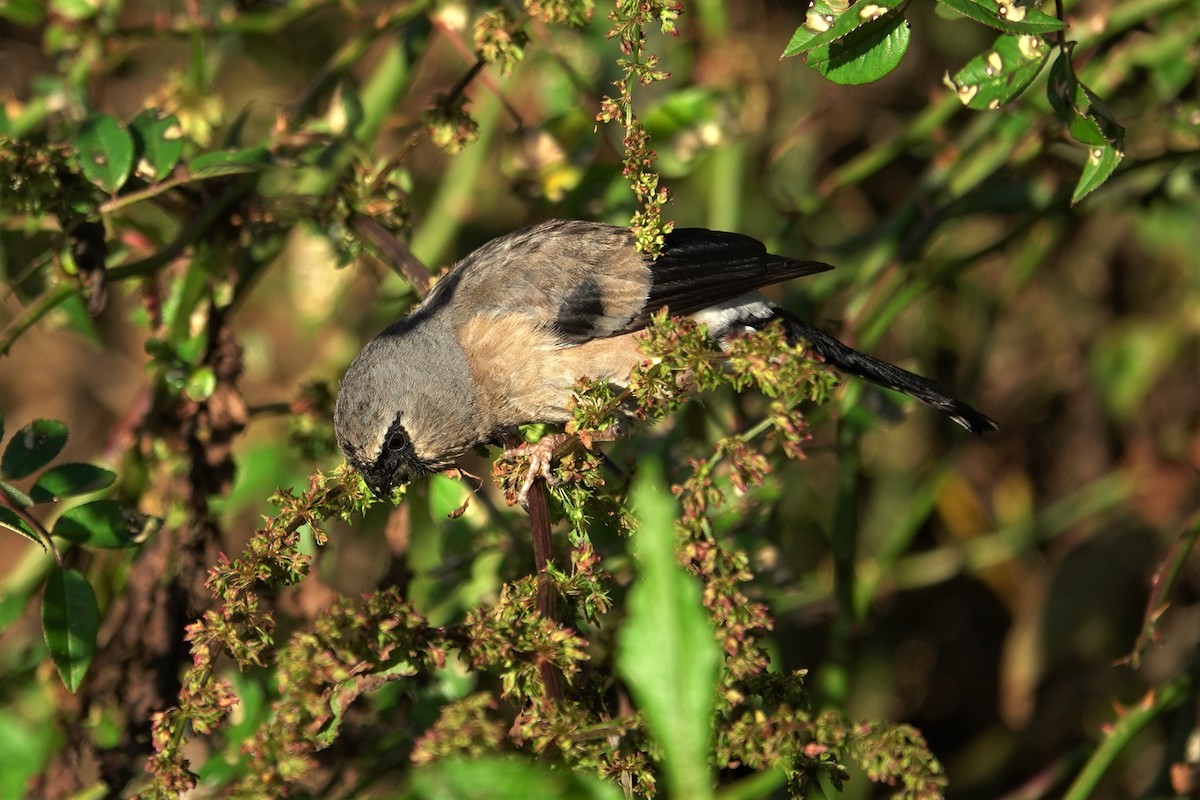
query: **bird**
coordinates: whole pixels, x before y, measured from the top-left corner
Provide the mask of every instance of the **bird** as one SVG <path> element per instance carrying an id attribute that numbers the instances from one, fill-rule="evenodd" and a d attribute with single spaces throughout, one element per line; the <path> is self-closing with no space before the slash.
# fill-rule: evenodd
<path id="1" fill-rule="evenodd" d="M 638 345 L 641 332 L 661 308 L 704 324 L 712 340 L 781 322 L 789 343 L 805 342 L 812 353 L 839 370 L 911 396 L 940 411 L 973 434 L 996 430 L 997 423 L 928 379 L 851 348 L 757 293 L 765 286 L 834 269 L 825 263 L 771 254 L 763 243 L 747 235 L 697 228 L 677 228 L 666 233 L 658 256 L 639 251 L 631 228 L 593 221 L 550 220 L 492 239 L 455 264 L 411 312 L 367 343 L 345 372 L 338 391 L 334 419 L 338 445 L 377 497 L 390 497 L 393 489 L 418 477 L 450 468 L 456 459 L 479 445 L 500 441 L 504 433 L 526 423 L 560 423 L 570 419 L 573 390 L 581 377 L 620 385 L 645 358 Z"/>

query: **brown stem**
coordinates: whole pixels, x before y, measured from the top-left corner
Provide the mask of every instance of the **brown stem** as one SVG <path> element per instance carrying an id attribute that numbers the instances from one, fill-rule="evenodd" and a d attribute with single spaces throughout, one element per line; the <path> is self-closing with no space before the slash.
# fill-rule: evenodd
<path id="1" fill-rule="evenodd" d="M 544 479 L 538 478 L 532 484 L 528 499 L 535 563 L 538 579 L 536 605 L 538 613 L 546 619 L 554 621 L 556 617 L 557 597 L 556 589 L 548 571 L 552 558 L 550 526 L 547 494 Z M 560 704 L 563 699 L 561 676 L 555 666 L 548 662 L 540 662 L 539 673 L 548 698 L 555 704 Z"/>

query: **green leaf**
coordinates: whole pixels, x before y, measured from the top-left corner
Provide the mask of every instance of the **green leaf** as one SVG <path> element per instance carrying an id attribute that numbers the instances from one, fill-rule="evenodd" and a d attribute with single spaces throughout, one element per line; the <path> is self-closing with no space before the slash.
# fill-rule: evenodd
<path id="1" fill-rule="evenodd" d="M 816 0 L 809 7 L 804 24 L 797 28 L 781 57 L 791 57 L 828 45 L 847 36 L 856 30 L 877 20 L 888 11 L 904 4 L 905 0 L 881 0 L 873 3 L 869 2 L 859 3 L 847 8 L 836 8 L 827 0 Z"/>
<path id="2" fill-rule="evenodd" d="M 100 9 L 100 2 L 96 0 L 51 0 L 50 7 L 52 14 L 56 16 L 72 22 L 77 22 L 94 17 Z"/>
<path id="3" fill-rule="evenodd" d="M 10 483 L 0 480 L 0 491 L 10 499 L 13 503 L 22 508 L 27 508 L 35 504 L 29 495 Z"/>
<path id="4" fill-rule="evenodd" d="M 71 569 L 64 570 L 54 569 L 48 577 L 43 595 L 42 620 L 45 641 L 65 685 L 73 694 L 79 687 L 94 655 L 99 621 L 99 613 L 95 595 L 87 579 L 78 571 Z"/>
<path id="5" fill-rule="evenodd" d="M 561 769 L 553 769 L 544 764 L 492 757 L 469 759 L 447 759 L 414 771 L 408 797 L 412 800 L 527 800 L 532 797 L 541 800 L 621 800 L 623 794 L 616 785 L 604 782 L 592 776 Z"/>
<path id="6" fill-rule="evenodd" d="M 432 475 L 428 480 L 428 492 L 431 517 L 436 520 L 444 520 L 463 506 L 464 502 L 468 500 L 470 493 L 463 482 L 441 475 Z"/>
<path id="7" fill-rule="evenodd" d="M 44 18 L 45 10 L 43 0 L 5 0 L 0 3 L 0 16 L 18 25 L 32 27 L 41 24 Z"/>
<path id="8" fill-rule="evenodd" d="M 205 366 L 195 369 L 189 376 L 184 390 L 189 398 L 197 402 L 202 402 L 210 398 L 216 389 L 217 381 L 214 371 L 209 367 Z"/>
<path id="9" fill-rule="evenodd" d="M 1119 149 L 1123 148 L 1124 130 L 1104 102 L 1076 77 L 1069 51 L 1060 56 L 1052 66 L 1047 86 L 1047 97 L 1057 114 L 1067 124 L 1071 137 L 1083 144 L 1103 147 L 1111 145 Z"/>
<path id="10" fill-rule="evenodd" d="M 1113 173 L 1124 157 L 1124 152 L 1113 146 L 1107 144 L 1103 146 L 1089 147 L 1088 156 L 1079 180 L 1073 192 L 1071 202 L 1073 206 L 1104 183 Z"/>
<path id="11" fill-rule="evenodd" d="M 721 656 L 710 619 L 702 606 L 702 591 L 697 579 L 677 563 L 674 526 L 677 507 L 662 479 L 660 466 L 652 461 L 641 467 L 639 479 L 632 490 L 633 505 L 640 525 L 635 539 L 638 574 L 627 600 L 628 617 L 617 638 L 617 666 L 662 752 L 670 797 L 702 799 L 712 795 L 712 775 L 706 767 L 712 733 L 715 688 Z"/>
<path id="12" fill-rule="evenodd" d="M 850 34 L 834 43 L 811 50 L 806 58 L 808 66 L 821 74 L 832 82 L 841 85 L 859 85 L 878 80 L 896 68 L 907 50 L 910 38 L 909 24 L 902 13 L 890 13 L 878 18 L 858 28 Z"/>
<path id="13" fill-rule="evenodd" d="M 1002 36 L 997 38 L 990 51 L 972 59 L 952 77 L 947 74 L 944 82 L 955 91 L 960 101 L 969 108 L 980 110 L 994 110 L 1018 96 L 1038 75 L 1050 54 L 1050 46 L 1041 37 L 1023 35 L 1019 36 Z"/>
<path id="14" fill-rule="evenodd" d="M 67 440 L 68 433 L 67 426 L 59 420 L 40 419 L 34 421 L 17 431 L 9 442 L 0 460 L 0 475 L 7 479 L 17 479 L 25 477 L 49 462 L 61 451 Z"/>
<path id="15" fill-rule="evenodd" d="M 109 470 L 88 463 L 68 463 L 55 466 L 43 473 L 37 480 L 29 492 L 33 503 L 49 502 L 60 498 L 90 493 L 106 488 L 115 482 L 116 475 Z"/>
<path id="16" fill-rule="evenodd" d="M 1103 101 L 1076 77 L 1069 49 L 1060 55 L 1052 67 L 1047 85 L 1047 98 L 1057 114 L 1066 124 L 1072 138 L 1088 147 L 1088 155 L 1072 195 L 1073 206 L 1104 183 L 1113 173 L 1124 157 L 1124 129 Z"/>
<path id="17" fill-rule="evenodd" d="M 40 545 L 44 551 L 48 551 L 47 544 L 43 539 L 23 518 L 7 507 L 0 506 L 0 527 L 11 530 Z"/>
<path id="18" fill-rule="evenodd" d="M 182 130 L 178 119 L 174 114 L 162 116 L 159 109 L 145 109 L 132 120 L 130 127 L 135 139 L 138 158 L 138 172 L 151 181 L 160 181 L 169 175 L 179 161 L 183 151 Z"/>
<path id="19" fill-rule="evenodd" d="M 241 150 L 212 152 L 198 156 L 190 161 L 188 165 L 189 174 L 195 178 L 207 178 L 261 171 L 267 168 L 271 162 L 270 153 L 263 147 L 254 147 Z"/>
<path id="20" fill-rule="evenodd" d="M 78 152 L 81 169 L 88 180 L 110 194 L 115 194 L 127 181 L 133 164 L 134 144 L 132 136 L 111 115 L 101 114 L 92 117 L 85 121 L 73 138 L 73 142 Z"/>
<path id="21" fill-rule="evenodd" d="M 994 0 L 938 0 L 941 7 L 978 22 L 1006 33 L 1015 34 L 1043 34 L 1065 29 L 1066 23 L 1029 6 L 1020 5 L 1012 0 L 1001 2 Z"/>
<path id="22" fill-rule="evenodd" d="M 116 500 L 104 499 L 77 506 L 66 511 L 55 522 L 52 534 L 77 544 L 104 549 L 115 549 L 136 546 L 160 527 L 161 520 L 141 513 Z"/>

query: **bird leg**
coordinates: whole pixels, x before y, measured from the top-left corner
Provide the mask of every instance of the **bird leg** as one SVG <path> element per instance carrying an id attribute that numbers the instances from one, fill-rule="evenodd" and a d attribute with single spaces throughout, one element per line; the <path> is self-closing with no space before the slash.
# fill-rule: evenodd
<path id="1" fill-rule="evenodd" d="M 572 437 L 567 434 L 553 434 L 545 436 L 536 443 L 524 443 L 506 448 L 500 458 L 514 461 L 523 456 L 529 457 L 529 465 L 516 498 L 523 507 L 528 507 L 528 497 L 534 481 L 538 478 L 543 478 L 548 486 L 557 485 L 558 481 L 554 478 L 550 469 L 555 451 Z"/>
<path id="2" fill-rule="evenodd" d="M 601 431 L 583 431 L 573 434 L 562 433 L 545 435 L 536 443 L 522 443 L 508 446 L 501 454 L 501 460 L 516 460 L 523 456 L 529 458 L 529 465 L 516 498 L 523 507 L 528 508 L 529 493 L 535 480 L 542 478 L 548 487 L 558 485 L 561 481 L 554 476 L 551 469 L 556 455 L 561 456 L 573 447 L 582 446 L 590 451 L 594 442 L 614 440 L 617 436 L 615 428 Z"/>

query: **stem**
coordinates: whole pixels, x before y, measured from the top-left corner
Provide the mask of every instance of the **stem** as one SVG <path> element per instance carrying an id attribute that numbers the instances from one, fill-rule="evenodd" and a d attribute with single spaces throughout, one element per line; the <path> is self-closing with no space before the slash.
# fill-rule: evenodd
<path id="1" fill-rule="evenodd" d="M 858 444 L 858 432 L 851 422 L 840 420 L 837 428 L 838 485 L 833 524 L 832 549 L 834 572 L 834 592 L 836 610 L 830 633 L 829 666 L 824 670 L 823 687 L 827 701 L 838 708 L 844 708 L 849 692 L 850 641 L 855 621 L 855 564 L 857 544 L 858 482 L 861 471 L 861 455 Z"/>
<path id="2" fill-rule="evenodd" d="M 556 617 L 557 595 L 555 586 L 548 572 L 552 559 L 552 547 L 547 494 L 544 479 L 538 478 L 532 484 L 528 497 L 534 555 L 538 581 L 536 602 L 539 615 L 553 622 Z M 539 662 L 538 668 L 547 696 L 555 704 L 561 704 L 563 697 L 560 675 L 554 665 L 548 662 Z"/>
<path id="3" fill-rule="evenodd" d="M 1166 685 L 1150 691 L 1136 706 L 1124 710 L 1124 714 L 1111 725 L 1106 735 L 1065 794 L 1062 800 L 1085 800 L 1093 796 L 1097 785 L 1107 769 L 1112 765 L 1121 751 L 1138 732 L 1157 716 L 1179 703 L 1192 688 L 1196 667 L 1194 664 L 1190 670 L 1178 676 Z"/>
<path id="4" fill-rule="evenodd" d="M 24 310 L 22 314 L 10 323 L 0 335 L 0 356 L 6 356 L 17 339 L 52 310 L 77 293 L 76 287 L 70 283 L 64 281 L 54 285 Z"/>

